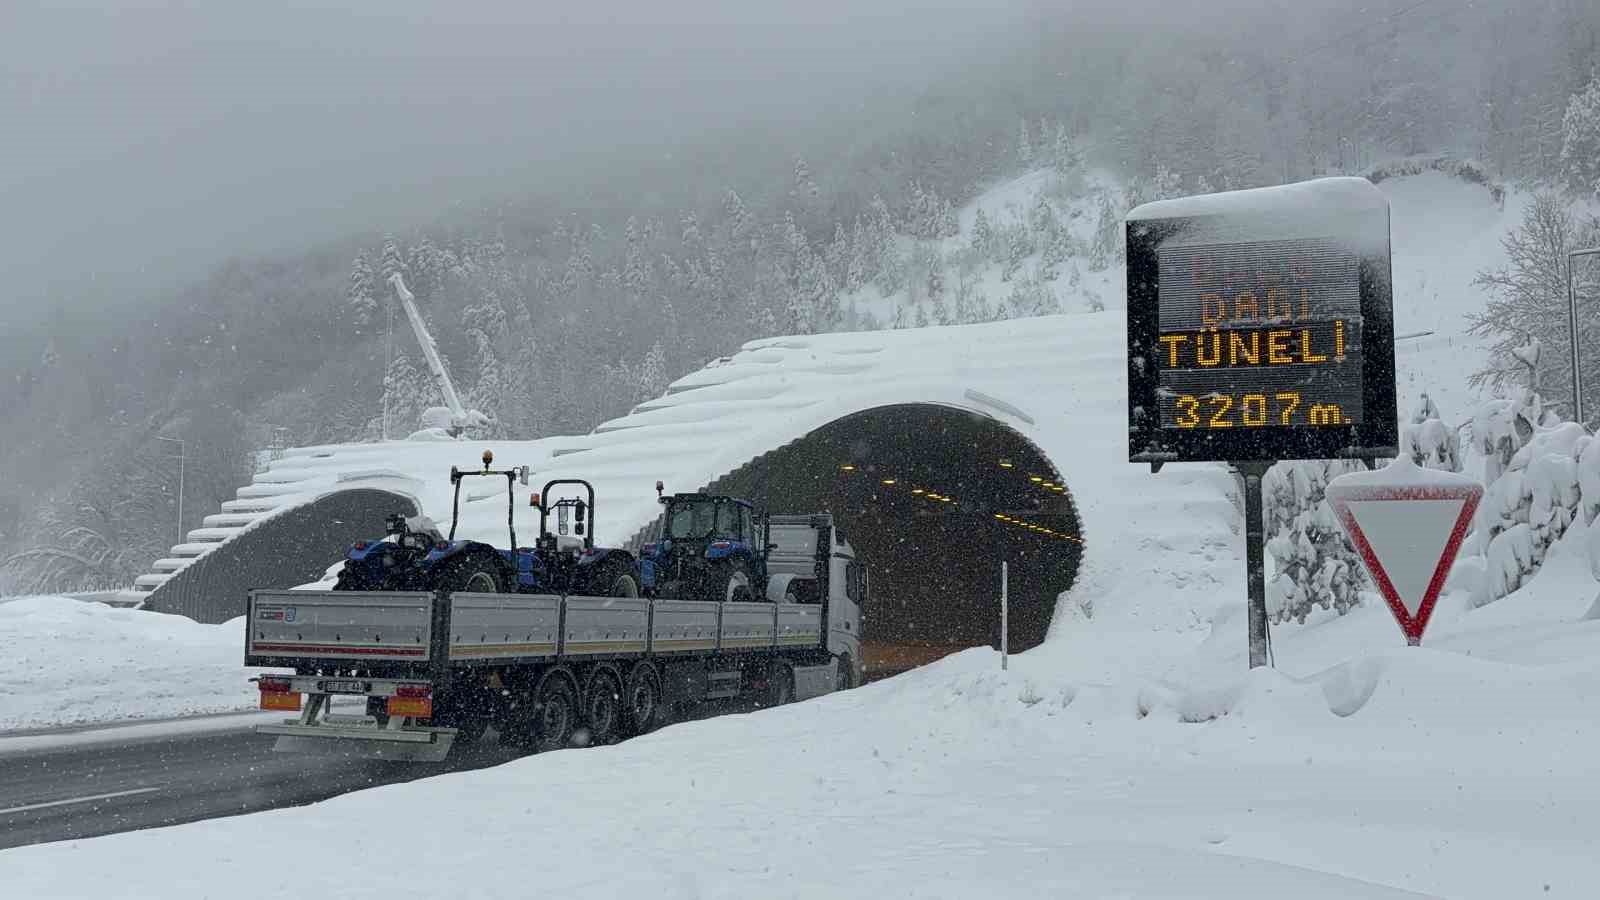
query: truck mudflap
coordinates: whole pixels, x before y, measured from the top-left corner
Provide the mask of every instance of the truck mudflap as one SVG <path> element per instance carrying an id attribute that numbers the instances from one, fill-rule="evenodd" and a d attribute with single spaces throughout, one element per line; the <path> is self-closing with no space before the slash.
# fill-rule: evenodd
<path id="1" fill-rule="evenodd" d="M 425 682 L 391 679 L 338 680 L 314 676 L 263 676 L 257 679 L 264 709 L 300 709 L 298 718 L 255 727 L 256 733 L 277 736 L 273 751 L 330 755 L 351 755 L 365 758 L 414 762 L 441 762 L 447 757 L 459 730 L 454 728 L 417 725 L 415 720 L 429 717 L 432 711 L 432 686 Z M 380 700 L 388 711 L 381 722 L 378 716 L 336 714 L 330 711 L 332 696 L 351 694 Z"/>

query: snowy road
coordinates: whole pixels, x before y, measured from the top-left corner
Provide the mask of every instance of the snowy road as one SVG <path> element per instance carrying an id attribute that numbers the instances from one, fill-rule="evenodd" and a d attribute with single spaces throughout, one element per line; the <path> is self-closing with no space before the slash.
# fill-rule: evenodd
<path id="1" fill-rule="evenodd" d="M 242 730 L 192 734 L 179 733 L 120 742 L 103 741 L 0 754 L 0 848 L 96 836 L 310 803 L 371 786 L 409 781 L 446 771 L 480 768 L 505 762 L 521 754 L 491 746 L 443 766 L 407 766 L 340 757 L 311 757 L 271 752 L 273 739 Z"/>

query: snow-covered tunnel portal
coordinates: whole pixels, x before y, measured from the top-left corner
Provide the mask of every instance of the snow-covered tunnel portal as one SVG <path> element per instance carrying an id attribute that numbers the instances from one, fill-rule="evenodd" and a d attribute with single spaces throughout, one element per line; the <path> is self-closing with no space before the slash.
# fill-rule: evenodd
<path id="1" fill-rule="evenodd" d="M 707 490 L 751 499 L 761 509 L 776 514 L 831 512 L 867 567 L 870 588 L 863 633 L 865 663 L 870 675 L 887 675 L 953 650 L 996 641 L 999 633 L 1000 560 L 1009 562 L 1010 645 L 1022 651 L 1044 641 L 1058 595 L 1072 585 L 1082 548 L 1076 511 L 1057 470 L 1032 442 L 992 417 L 948 406 L 916 403 L 871 408 L 833 421 L 714 480 Z"/>

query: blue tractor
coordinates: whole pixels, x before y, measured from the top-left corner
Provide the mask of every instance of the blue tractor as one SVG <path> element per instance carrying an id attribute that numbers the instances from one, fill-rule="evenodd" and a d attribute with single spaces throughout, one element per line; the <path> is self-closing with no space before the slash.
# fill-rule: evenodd
<path id="1" fill-rule="evenodd" d="M 766 561 L 767 544 L 765 529 L 759 526 L 753 505 L 747 500 L 703 493 L 679 493 L 664 497 L 664 485 L 657 481 L 658 500 L 665 508 L 662 531 L 659 540 L 642 545 L 640 566 L 643 582 L 649 594 L 668 599 L 746 602 L 767 600 L 768 575 Z"/>
<path id="2" fill-rule="evenodd" d="M 442 535 L 428 517 L 389 516 L 385 539 L 352 544 L 334 590 L 373 591 L 443 590 L 494 593 L 540 593 L 635 597 L 640 595 L 640 567 L 628 550 L 594 547 L 591 526 L 595 501 L 594 488 L 586 481 L 574 479 L 552 480 L 529 499 L 540 515 L 540 533 L 533 547 L 519 547 L 514 522 L 514 486 L 528 483 L 529 468 L 492 470 L 493 453 L 485 450 L 482 470 L 450 469 L 454 493 L 449 536 Z M 507 478 L 509 548 L 502 549 L 483 542 L 456 539 L 462 482 L 475 476 Z M 584 489 L 588 498 L 571 497 L 549 502 L 553 488 L 575 486 Z M 548 532 L 550 513 L 555 512 L 559 533 Z"/>

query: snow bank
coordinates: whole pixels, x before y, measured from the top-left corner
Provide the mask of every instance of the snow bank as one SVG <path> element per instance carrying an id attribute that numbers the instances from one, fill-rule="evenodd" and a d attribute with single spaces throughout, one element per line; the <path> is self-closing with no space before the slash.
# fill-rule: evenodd
<path id="1" fill-rule="evenodd" d="M 170 717 L 249 709 L 256 705 L 256 692 L 247 679 L 259 671 L 242 668 L 243 642 L 242 619 L 219 625 L 200 625 L 184 617 L 118 608 L 61 597 L 26 597 L 0 604 L 0 732 L 141 718 Z"/>
<path id="2" fill-rule="evenodd" d="M 1003 674 L 992 650 L 974 649 L 886 682 L 782 709 L 682 725 L 615 747 L 539 755 L 503 766 L 359 792 L 305 808 L 0 852 L 9 890 L 33 898 L 97 896 L 183 898 L 247 891 L 254 895 L 410 896 L 439 892 L 521 897 L 532 883 L 543 893 L 608 897 L 1027 897 L 1228 898 L 1283 895 L 1328 898 L 1590 896 L 1600 874 L 1591 839 L 1600 823 L 1594 788 L 1600 736 L 1591 711 L 1600 699 L 1600 625 L 1566 625 L 1559 661 L 1546 662 L 1540 629 L 1459 631 L 1447 647 L 1404 648 L 1390 622 L 1388 650 L 1359 612 L 1280 640 L 1280 663 L 1306 649 L 1362 648 L 1316 674 L 1220 667 L 1185 682 L 1129 680 L 1106 684 L 1065 679 L 1050 654 L 1024 654 Z M 403 859 L 424 822 L 433 822 L 423 865 Z M 245 852 L 273 834 L 268 858 Z M 336 842 L 342 862 L 323 863 Z"/>

